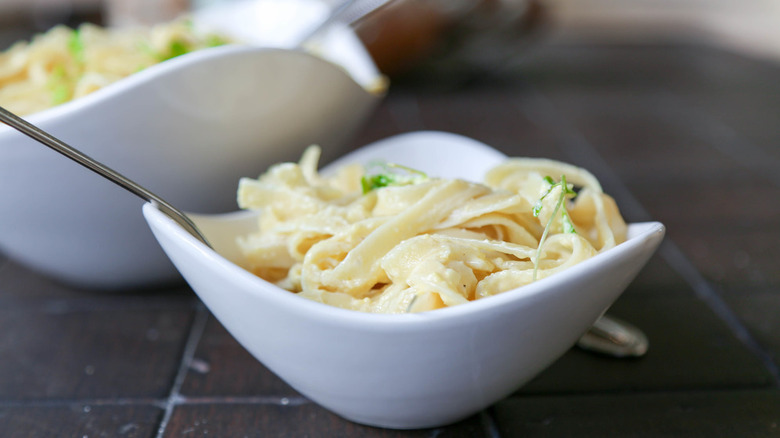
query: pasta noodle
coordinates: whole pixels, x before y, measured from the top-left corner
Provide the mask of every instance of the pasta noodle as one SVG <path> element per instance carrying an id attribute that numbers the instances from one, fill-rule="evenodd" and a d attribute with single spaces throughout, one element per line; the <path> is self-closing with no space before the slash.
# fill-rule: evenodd
<path id="1" fill-rule="evenodd" d="M 76 30 L 60 25 L 36 36 L 30 41 L 20 41 L 0 54 L 0 106 L 21 115 L 28 115 L 84 96 L 150 66 L 191 51 L 228 43 L 227 39 L 216 35 L 196 33 L 189 20 L 182 19 L 154 26 L 122 29 L 104 28 L 90 24 L 83 24 Z"/>
<path id="2" fill-rule="evenodd" d="M 257 179 L 242 178 L 237 192 L 241 209 L 261 209 L 258 232 L 238 239 L 246 258 L 246 268 L 263 278 L 304 297 L 327 304 L 365 312 L 397 313 L 426 311 L 489 297 L 559 272 L 626 240 L 626 226 L 612 198 L 604 194 L 596 178 L 585 170 L 571 165 L 546 159 L 512 158 L 488 171 L 483 184 L 454 179 L 430 178 L 372 189 L 365 193 L 361 181 L 367 171 L 360 165 L 345 166 L 327 178 L 316 171 L 321 150 L 315 146 L 306 150 L 299 163 L 276 164 Z M 561 178 L 559 183 L 550 178 L 553 174 Z M 572 186 L 579 188 L 575 198 Z"/>

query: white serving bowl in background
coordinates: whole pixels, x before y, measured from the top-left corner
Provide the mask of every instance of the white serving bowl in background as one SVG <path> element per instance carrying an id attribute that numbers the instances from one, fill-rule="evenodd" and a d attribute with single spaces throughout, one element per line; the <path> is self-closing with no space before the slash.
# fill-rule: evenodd
<path id="1" fill-rule="evenodd" d="M 224 212 L 236 209 L 235 192 L 239 177 L 257 175 L 276 162 L 296 159 L 307 145 L 320 143 L 331 159 L 340 154 L 347 139 L 362 124 L 382 97 L 383 79 L 353 31 L 338 25 L 316 43 L 317 57 L 301 50 L 262 47 L 262 34 L 249 45 L 226 46 L 198 51 L 158 64 L 85 97 L 26 117 L 27 120 L 143 185 L 180 208 L 201 212 Z M 141 200 L 6 126 L 0 124 L 0 252 L 60 281 L 94 289 L 121 289 L 162 284 L 182 279 L 153 238 L 140 213 Z M 231 25 L 230 21 L 208 20 L 211 29 Z M 303 8 L 320 2 L 296 0 Z M 280 40 L 270 41 L 275 46 L 290 45 Z"/>
<path id="2" fill-rule="evenodd" d="M 609 307 L 650 258 L 664 236 L 664 225 L 654 222 L 631 224 L 627 241 L 569 269 L 526 286 L 471 303 L 418 314 L 386 315 L 369 314 L 332 307 L 305 299 L 277 287 L 241 268 L 242 257 L 235 238 L 257 228 L 257 212 L 191 216 L 216 250 L 209 249 L 149 203 L 142 210 L 157 239 L 186 280 L 220 322 L 258 360 L 306 397 L 349 420 L 375 426 L 409 429 L 441 426 L 468 417 L 512 393 L 566 352 Z M 473 140 L 451 134 L 424 131 L 392 137 L 356 151 L 333 163 L 328 169 L 351 162 L 367 163 L 375 159 L 385 159 L 428 172 L 431 176 L 456 177 L 481 181 L 485 171 L 505 158 L 501 153 Z"/>

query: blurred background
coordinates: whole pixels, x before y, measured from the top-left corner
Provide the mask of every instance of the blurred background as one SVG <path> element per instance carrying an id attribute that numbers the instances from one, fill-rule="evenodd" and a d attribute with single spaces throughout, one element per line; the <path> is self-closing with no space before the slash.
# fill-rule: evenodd
<path id="1" fill-rule="evenodd" d="M 496 60 L 509 60 L 523 52 L 514 45 L 511 53 L 494 53 L 488 48 L 497 46 L 488 42 L 492 38 L 511 39 L 519 43 L 533 43 L 541 37 L 548 43 L 659 44 L 683 42 L 718 47 L 774 61 L 780 58 L 780 2 L 773 0 L 408 0 L 396 0 L 362 24 L 361 35 L 376 56 L 380 67 L 391 75 L 406 74 L 422 65 L 445 66 L 451 72 L 453 68 L 474 69 L 488 63 L 495 67 Z M 185 11 L 205 7 L 223 0 L 0 0 L 0 43 L 5 47 L 15 40 L 27 38 L 33 32 L 41 32 L 59 23 L 74 24 L 85 21 L 102 24 L 123 25 L 155 22 L 169 19 Z"/>

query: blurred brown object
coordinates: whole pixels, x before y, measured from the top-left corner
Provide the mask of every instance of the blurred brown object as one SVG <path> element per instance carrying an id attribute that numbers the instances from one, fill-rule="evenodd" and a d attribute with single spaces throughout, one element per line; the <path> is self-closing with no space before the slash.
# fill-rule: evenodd
<path id="1" fill-rule="evenodd" d="M 357 33 L 368 49 L 380 70 L 389 77 L 397 77 L 423 65 L 433 68 L 448 65 L 453 68 L 476 70 L 489 67 L 516 53 L 543 25 L 545 16 L 541 0 L 395 0 L 363 19 L 356 27 Z"/>

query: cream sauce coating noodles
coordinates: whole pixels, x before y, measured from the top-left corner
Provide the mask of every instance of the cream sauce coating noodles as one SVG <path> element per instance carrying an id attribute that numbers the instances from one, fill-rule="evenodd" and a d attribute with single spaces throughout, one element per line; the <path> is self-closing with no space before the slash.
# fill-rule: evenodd
<path id="1" fill-rule="evenodd" d="M 37 35 L 30 41 L 20 41 L 0 54 L 0 106 L 20 115 L 35 113 L 86 95 L 155 64 L 188 52 L 227 43 L 228 39 L 212 34 L 202 34 L 195 32 L 189 20 L 181 19 L 149 27 L 127 28 L 104 28 L 90 24 L 83 24 L 76 30 L 63 26 L 57 26 L 42 34 Z"/>
<path id="2" fill-rule="evenodd" d="M 299 163 L 276 164 L 257 179 L 244 178 L 239 182 L 238 201 L 242 209 L 260 209 L 258 232 L 238 239 L 246 258 L 246 268 L 262 278 L 309 299 L 343 308 L 376 313 L 420 312 L 460 304 L 492 296 L 559 272 L 625 240 L 627 227 L 613 199 L 604 193 L 595 177 L 582 168 L 546 159 L 512 158 L 488 171 L 483 184 L 454 179 L 430 178 L 414 184 L 378 188 L 364 194 L 360 184 L 365 169 L 360 165 L 345 166 L 329 177 L 318 174 L 319 147 L 309 147 Z M 563 186 L 550 183 L 549 175 L 556 180 L 562 176 L 579 189 L 575 198 L 559 205 Z M 566 229 L 565 220 L 572 222 L 576 233 Z M 541 249 L 539 243 L 549 222 L 549 228 Z M 534 206 L 540 207 L 536 216 Z"/>

